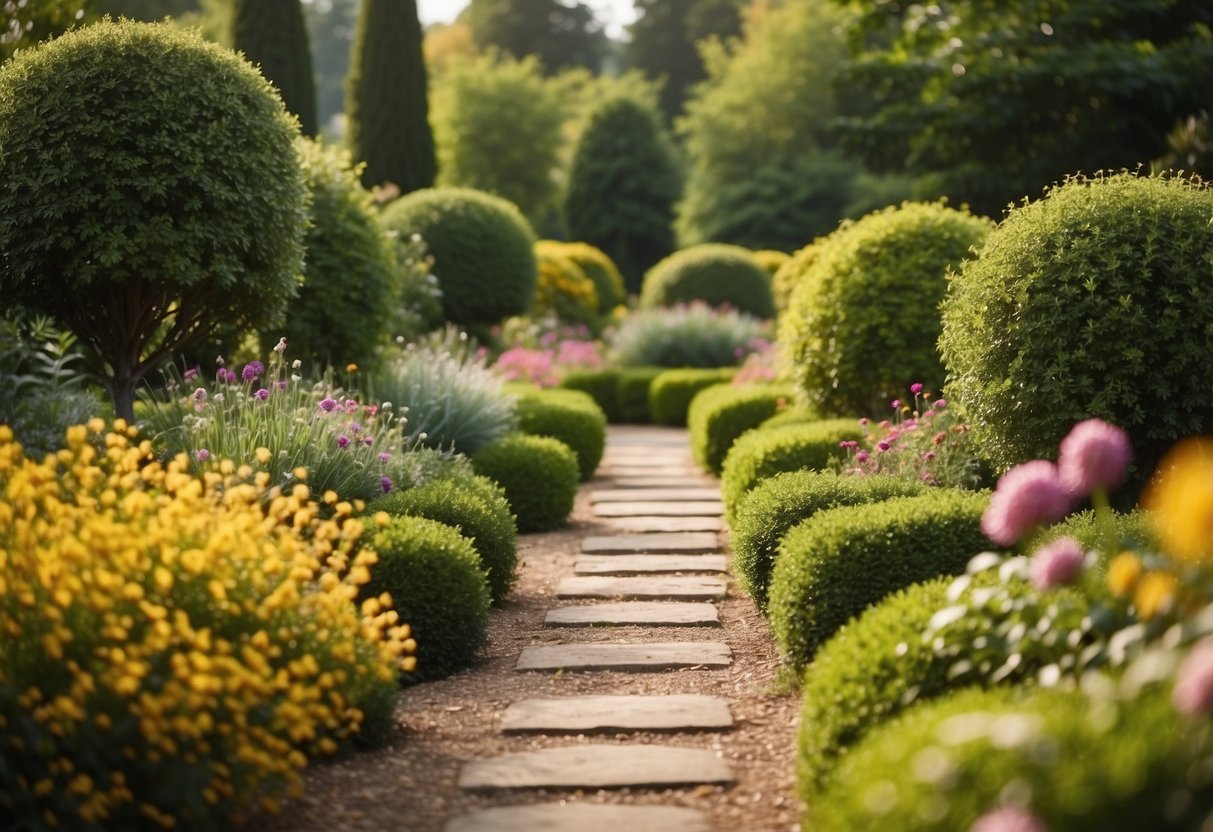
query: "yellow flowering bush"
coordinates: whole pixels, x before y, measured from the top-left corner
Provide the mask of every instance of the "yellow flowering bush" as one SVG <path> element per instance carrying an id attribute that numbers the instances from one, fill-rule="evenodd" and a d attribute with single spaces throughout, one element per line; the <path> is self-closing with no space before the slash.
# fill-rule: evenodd
<path id="1" fill-rule="evenodd" d="M 309 757 L 333 753 L 389 703 L 400 672 L 412 668 L 415 645 L 385 596 L 354 604 L 377 555 L 356 545 L 363 528 L 353 506 L 327 494 L 325 511 L 301 482 L 287 492 L 269 487 L 269 475 L 224 462 L 196 478 L 184 453 L 163 463 L 121 420 L 106 434 L 101 420 L 67 430 L 67 448 L 39 463 L 28 459 L 8 428 L 0 425 L 0 816 L 23 829 L 224 829 L 296 790 Z"/>
<path id="2" fill-rule="evenodd" d="M 558 244 L 541 241 L 535 245 L 538 267 L 538 276 L 530 311 L 535 316 L 551 315 L 564 323 L 594 325 L 598 316 L 599 298 L 595 284 L 578 264 L 562 254 Z"/>

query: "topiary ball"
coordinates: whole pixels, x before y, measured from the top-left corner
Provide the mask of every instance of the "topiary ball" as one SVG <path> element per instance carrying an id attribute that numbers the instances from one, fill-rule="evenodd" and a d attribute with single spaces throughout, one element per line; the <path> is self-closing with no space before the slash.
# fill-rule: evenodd
<path id="1" fill-rule="evenodd" d="M 443 678 L 468 667 L 485 639 L 491 598 L 481 561 L 472 543 L 455 529 L 440 522 L 419 517 L 397 517 L 373 536 L 371 546 L 380 558 L 371 571 L 371 580 L 362 588 L 362 598 L 369 598 L 388 593 L 401 620 L 410 625 L 417 643 L 417 668 L 404 679 L 407 683 Z"/>
<path id="2" fill-rule="evenodd" d="M 529 307 L 537 282 L 537 264 L 533 249 L 535 235 L 526 219 L 512 203 L 487 193 L 466 188 L 439 188 L 414 191 L 391 203 L 382 214 L 384 226 L 405 238 L 417 233 L 421 236 L 434 260 L 432 271 L 441 286 L 443 314 L 449 322 L 466 325 L 492 325 L 509 316 L 524 313 Z"/>
<path id="3" fill-rule="evenodd" d="M 768 272 L 757 263 L 749 250 L 733 245 L 710 243 L 690 247 L 670 255 L 657 263 L 645 274 L 639 300 L 641 307 L 669 306 L 699 300 L 714 306 L 729 306 L 759 318 L 771 318 L 775 311 Z"/>
<path id="4" fill-rule="evenodd" d="M 520 532 L 536 532 L 553 530 L 564 525 L 572 511 L 580 479 L 577 456 L 565 443 L 551 437 L 512 434 L 480 449 L 471 460 L 476 472 L 493 480 L 503 487 L 511 506 L 517 517 L 517 527 Z"/>
<path id="5" fill-rule="evenodd" d="M 627 303 L 627 293 L 623 278 L 617 266 L 605 252 L 595 246 L 582 242 L 559 243 L 559 254 L 575 263 L 593 282 L 597 291 L 600 314 L 608 314 L 618 307 Z"/>
<path id="6" fill-rule="evenodd" d="M 517 397 L 518 430 L 525 434 L 554 437 L 568 445 L 577 456 L 581 481 L 590 480 L 604 454 L 607 419 L 605 415 L 589 394 L 574 390 L 550 389 L 529 390 Z"/>
<path id="7" fill-rule="evenodd" d="M 772 277 L 772 294 L 777 310 L 781 313 L 788 308 L 792 296 L 796 288 L 815 262 L 823 249 L 814 242 L 794 252 L 778 269 Z M 842 227 L 847 227 L 851 223 L 845 220 Z"/>
<path id="8" fill-rule="evenodd" d="M 706 388 L 694 396 L 688 409 L 687 420 L 693 457 L 696 463 L 713 474 L 720 475 L 726 455 L 738 437 L 767 420 L 786 406 L 794 393 L 789 386 L 773 384 L 752 384 L 742 385 L 722 384 Z"/>
<path id="9" fill-rule="evenodd" d="M 655 425 L 685 426 L 690 403 L 698 392 L 709 387 L 730 382 L 737 372 L 736 368 L 726 367 L 717 369 L 703 368 L 673 369 L 663 372 L 652 380 L 649 389 L 649 410 Z"/>
<path id="10" fill-rule="evenodd" d="M 563 255 L 562 244 L 549 241 L 538 241 L 535 246 L 538 268 L 537 281 L 529 312 L 534 317 L 552 317 L 565 324 L 581 325 L 595 330 L 598 318 L 599 301 L 595 284 L 578 264 Z"/>

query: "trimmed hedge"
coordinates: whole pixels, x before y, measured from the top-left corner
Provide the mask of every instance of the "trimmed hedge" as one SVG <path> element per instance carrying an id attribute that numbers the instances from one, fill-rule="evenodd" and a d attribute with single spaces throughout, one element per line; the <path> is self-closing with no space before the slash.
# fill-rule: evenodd
<path id="1" fill-rule="evenodd" d="M 719 476 L 728 451 L 739 436 L 774 415 L 792 399 L 793 391 L 790 386 L 765 384 L 741 385 L 722 384 L 704 389 L 694 397 L 688 409 L 687 420 L 694 459 L 698 465 Z"/>
<path id="2" fill-rule="evenodd" d="M 650 387 L 652 383 L 666 369 L 659 367 L 629 367 L 620 370 L 617 386 L 617 395 L 620 420 L 626 424 L 648 424 L 652 422 L 652 416 L 649 409 Z"/>
<path id="3" fill-rule="evenodd" d="M 570 447 L 556 438 L 518 434 L 509 435 L 480 449 L 472 458 L 472 466 L 477 473 L 488 477 L 503 487 L 515 516 L 519 532 L 549 531 L 563 526 L 572 510 L 580 479 L 577 456 Z"/>
<path id="4" fill-rule="evenodd" d="M 606 416 L 609 423 L 621 423 L 622 419 L 618 392 L 620 370 L 613 369 L 576 371 L 567 373 L 560 382 L 560 388 L 579 391 L 589 394 Z"/>
<path id="5" fill-rule="evenodd" d="M 687 412 L 691 401 L 698 392 L 708 387 L 729 382 L 737 372 L 735 368 L 703 369 L 694 368 L 667 370 L 654 378 L 649 389 L 649 409 L 653 422 L 660 425 L 685 426 L 687 422 Z"/>
<path id="6" fill-rule="evenodd" d="M 821 512 L 791 529 L 780 545 L 771 582 L 768 613 L 777 643 L 791 664 L 800 668 L 812 660 L 819 647 L 850 619 L 888 595 L 911 584 L 939 576 L 962 574 L 972 556 L 990 547 L 979 526 L 989 496 L 940 488 L 917 496 L 898 498 L 872 505 L 840 507 Z"/>
<path id="7" fill-rule="evenodd" d="M 519 430 L 524 434 L 554 437 L 567 445 L 576 453 L 581 481 L 587 481 L 592 477 L 604 453 L 607 420 L 605 414 L 590 395 L 581 391 L 556 389 L 534 389 L 518 395 L 516 411 Z"/>
<path id="8" fill-rule="evenodd" d="M 788 260 L 783 263 L 772 277 L 772 295 L 777 308 L 782 314 L 788 307 L 794 291 L 823 250 L 815 241 L 793 253 Z"/>
<path id="9" fill-rule="evenodd" d="M 763 430 L 773 429 L 791 425 L 803 425 L 821 421 L 823 417 L 817 412 L 799 405 L 793 405 L 777 413 L 760 424 L 759 428 Z"/>
<path id="10" fill-rule="evenodd" d="M 768 272 L 755 260 L 752 252 L 739 246 L 715 243 L 705 243 L 676 252 L 661 260 L 645 273 L 639 300 L 641 307 L 669 306 L 700 300 L 714 306 L 728 306 L 759 318 L 772 318 L 775 311 Z"/>
<path id="11" fill-rule="evenodd" d="M 763 610 L 767 606 L 769 585 L 781 541 L 789 530 L 821 511 L 842 506 L 879 502 L 896 497 L 916 496 L 928 488 L 920 483 L 888 476 L 845 476 L 831 471 L 792 471 L 775 475 L 759 483 L 737 502 L 734 519 L 730 521 L 730 539 L 736 576 L 742 587 Z"/>

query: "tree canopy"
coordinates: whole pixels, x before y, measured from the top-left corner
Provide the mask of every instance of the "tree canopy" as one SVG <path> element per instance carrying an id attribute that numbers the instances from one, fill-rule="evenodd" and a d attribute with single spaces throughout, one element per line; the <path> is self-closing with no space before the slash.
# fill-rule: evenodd
<path id="1" fill-rule="evenodd" d="M 607 38 L 602 26 L 589 6 L 581 2 L 567 3 L 558 0 L 471 0 L 459 17 L 470 27 L 476 46 L 483 51 L 495 47 L 519 60 L 534 54 L 548 72 L 555 73 L 569 67 L 584 67 L 597 73 L 607 50 Z"/>

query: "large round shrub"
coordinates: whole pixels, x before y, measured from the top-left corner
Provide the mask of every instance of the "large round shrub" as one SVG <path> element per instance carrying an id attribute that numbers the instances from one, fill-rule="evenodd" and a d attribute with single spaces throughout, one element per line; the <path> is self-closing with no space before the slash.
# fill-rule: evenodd
<path id="1" fill-rule="evenodd" d="M 476 472 L 493 480 L 503 487 L 515 516 L 519 532 L 551 531 L 564 525 L 572 510 L 580 479 L 577 456 L 565 443 L 551 437 L 520 434 L 511 434 L 479 450 L 471 460 Z"/>
<path id="2" fill-rule="evenodd" d="M 607 421 L 604 413 L 589 394 L 574 390 L 550 389 L 537 389 L 518 396 L 516 410 L 519 430 L 526 434 L 554 437 L 568 445 L 577 456 L 580 479 L 586 481 L 592 477 L 604 453 Z"/>
<path id="3" fill-rule="evenodd" d="M 786 313 L 781 317 L 779 338 L 805 402 L 827 413 L 876 413 L 911 381 L 941 383 L 944 374 L 935 348 L 941 329 L 938 307 L 946 291 L 948 270 L 956 268 L 993 227 L 989 221 L 939 204 L 908 203 L 873 213 L 819 241 L 820 250 L 797 285 Z"/>
<path id="4" fill-rule="evenodd" d="M 549 241 L 538 241 L 535 246 L 538 270 L 536 286 L 529 311 L 533 317 L 552 317 L 563 323 L 594 328 L 598 318 L 599 301 L 595 284 L 578 264 L 563 255 L 560 244 Z"/>
<path id="5" fill-rule="evenodd" d="M 687 422 L 687 410 L 696 394 L 707 387 L 730 382 L 737 371 L 733 367 L 715 368 L 695 368 L 667 370 L 654 378 L 649 388 L 649 408 L 653 422 L 660 425 L 685 426 Z"/>
<path id="6" fill-rule="evenodd" d="M 719 476 L 725 458 L 733 443 L 745 432 L 756 427 L 784 407 L 794 394 L 787 385 L 758 384 L 744 385 L 722 384 L 706 388 L 695 395 L 688 409 L 687 420 L 694 461 L 708 471 Z"/>
<path id="7" fill-rule="evenodd" d="M 523 314 L 528 308 L 536 286 L 537 265 L 533 249 L 535 235 L 526 219 L 512 203 L 487 193 L 465 188 L 440 188 L 414 191 L 395 201 L 384 210 L 382 217 L 385 226 L 406 238 L 413 234 L 420 234 L 434 260 L 433 269 L 441 287 L 443 312 L 447 320 L 462 325 L 492 325 L 511 315 Z"/>
<path id="8" fill-rule="evenodd" d="M 695 246 L 676 252 L 660 261 L 646 272 L 640 295 L 640 304 L 644 307 L 669 306 L 701 300 L 713 306 L 729 306 L 759 318 L 771 318 L 774 313 L 770 275 L 754 258 L 752 252 L 738 246 L 710 243 Z"/>
<path id="9" fill-rule="evenodd" d="M 778 268 L 772 277 L 772 294 L 777 309 L 781 313 L 788 308 L 796 288 L 813 265 L 822 250 L 815 241 L 795 252 Z M 845 222 L 843 228 L 851 223 Z"/>
<path id="10" fill-rule="evenodd" d="M 623 278 L 617 266 L 605 252 L 595 246 L 582 242 L 559 243 L 559 254 L 575 263 L 593 282 L 596 288 L 600 313 L 608 314 L 618 306 L 627 304 L 627 293 Z"/>
<path id="11" fill-rule="evenodd" d="M 974 259 L 953 275 L 943 310 L 944 332 L 939 344 L 949 375 L 949 397 L 958 403 L 992 461 L 1001 468 L 1032 458 L 1053 456 L 1058 442 L 1077 420 L 1097 416 L 1129 430 L 1140 473 L 1150 473 L 1165 448 L 1178 438 L 1213 428 L 1213 367 L 1207 351 L 1213 320 L 1213 189 L 1182 179 L 1123 174 L 1071 180 L 1050 190 L 1042 200 L 1011 210 Z"/>

